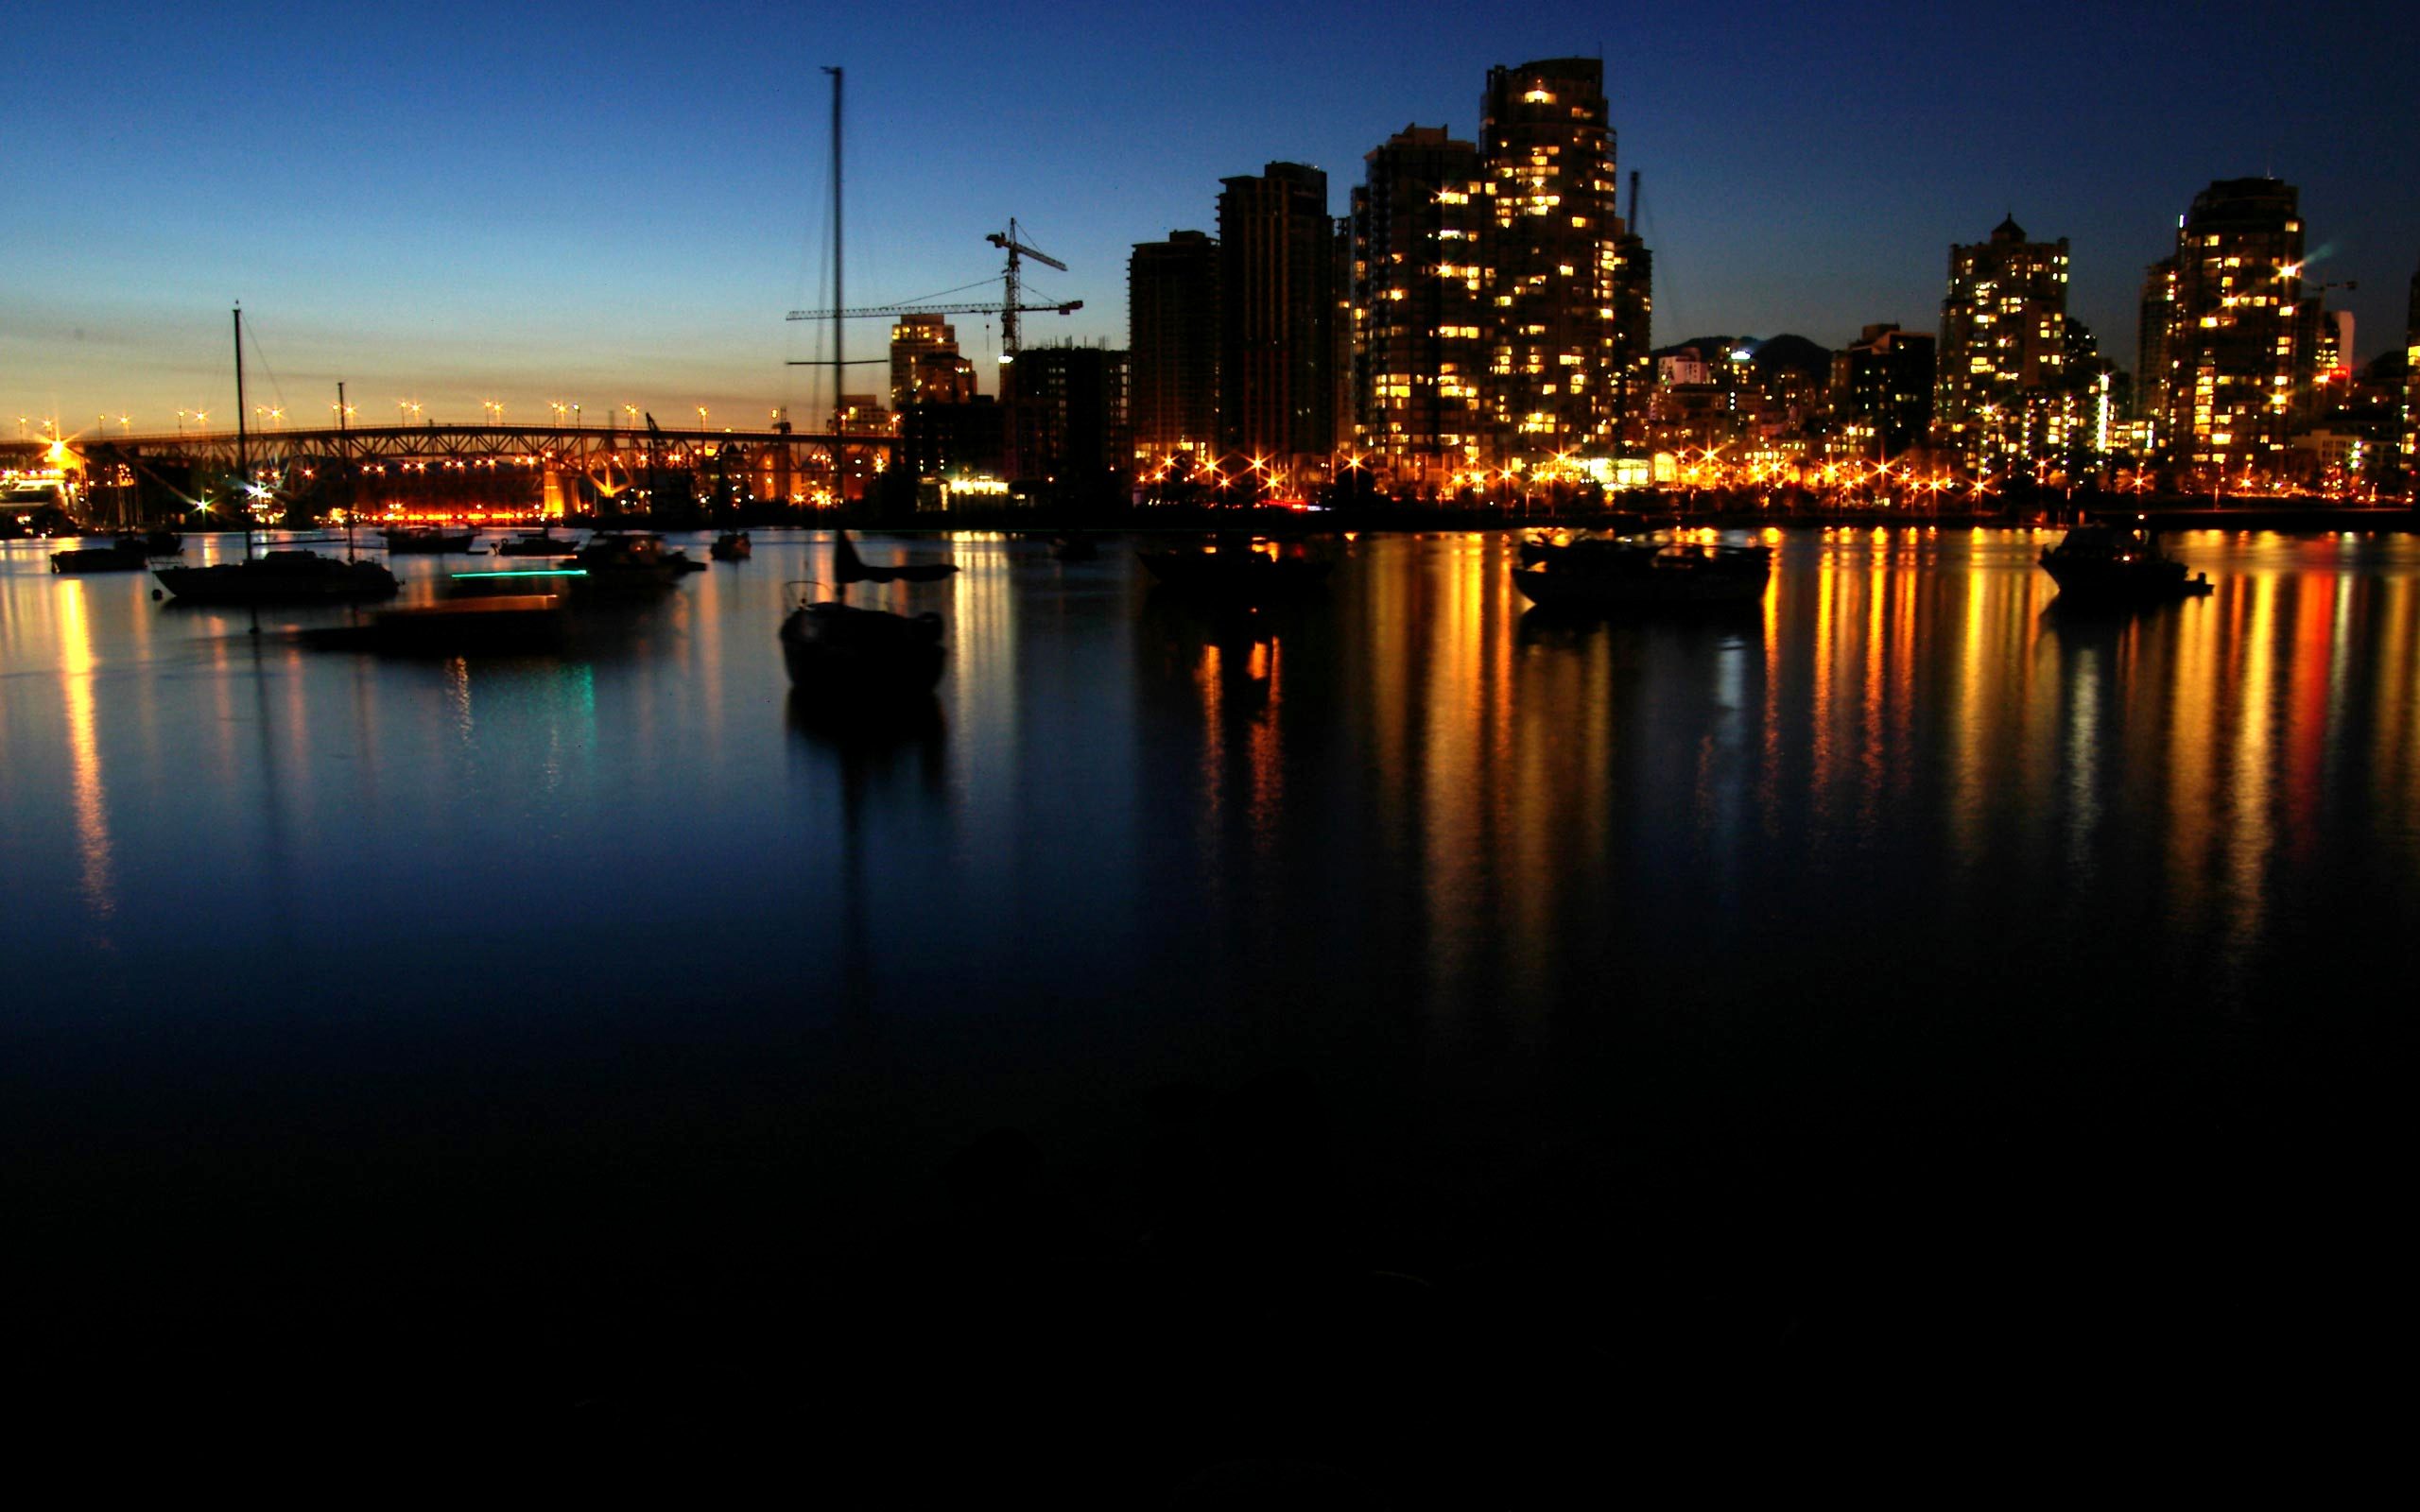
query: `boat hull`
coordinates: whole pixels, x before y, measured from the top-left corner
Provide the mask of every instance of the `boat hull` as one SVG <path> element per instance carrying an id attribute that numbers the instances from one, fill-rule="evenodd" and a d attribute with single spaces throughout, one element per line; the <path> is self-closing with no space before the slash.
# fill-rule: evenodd
<path id="1" fill-rule="evenodd" d="M 2184 561 L 2163 558 L 2111 562 L 2062 559 L 2046 550 L 2039 563 L 2058 586 L 2061 597 L 2094 602 L 2123 603 L 2161 602 L 2210 593 L 2213 588 L 2205 576 L 2188 576 Z"/>
<path id="2" fill-rule="evenodd" d="M 787 616 L 778 635 L 792 685 L 804 695 L 829 701 L 837 711 L 863 704 L 909 702 L 933 691 L 945 661 L 939 615 L 906 616 L 827 602 L 804 606 Z"/>
<path id="3" fill-rule="evenodd" d="M 467 531 L 458 533 L 428 532 L 385 532 L 383 538 L 389 555 L 469 554 L 475 539 L 475 532 Z"/>
<path id="4" fill-rule="evenodd" d="M 390 597 L 399 590 L 396 577 L 381 564 L 359 560 L 346 561 L 303 551 L 277 551 L 245 561 L 201 566 L 159 567 L 152 569 L 156 579 L 181 602 L 208 605 L 313 602 L 357 602 Z"/>
<path id="5" fill-rule="evenodd" d="M 1516 569 L 1512 574 L 1515 586 L 1538 608 L 1567 613 L 1608 613 L 1634 610 L 1737 607 L 1760 602 L 1770 583 L 1770 561 L 1761 554 L 1737 559 L 1641 557 L 1639 560 L 1602 570 L 1559 571 L 1549 568 Z"/>

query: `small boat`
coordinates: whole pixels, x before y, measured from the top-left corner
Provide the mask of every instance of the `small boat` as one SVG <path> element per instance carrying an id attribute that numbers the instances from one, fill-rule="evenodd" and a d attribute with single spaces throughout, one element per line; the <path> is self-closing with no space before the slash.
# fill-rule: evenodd
<path id="1" fill-rule="evenodd" d="M 361 601 L 390 597 L 398 591 L 398 580 L 384 565 L 365 560 L 345 560 L 302 550 L 274 550 L 239 561 L 204 566 L 158 567 L 152 570 L 159 582 L 182 602 L 206 605 Z"/>
<path id="2" fill-rule="evenodd" d="M 1514 569 L 1514 585 L 1539 608 L 1564 613 L 1599 614 L 1636 609 L 1737 606 L 1760 600 L 1771 579 L 1770 550 L 1764 546 L 1710 545 L 1641 537 L 1584 541 L 1555 549 L 1533 567 Z"/>
<path id="3" fill-rule="evenodd" d="M 683 574 L 704 572 L 709 565 L 705 561 L 690 557 L 684 549 L 666 549 L 664 554 L 664 559 L 672 569 L 676 576 Z"/>
<path id="4" fill-rule="evenodd" d="M 204 566 L 153 567 L 154 577 L 182 603 L 203 605 L 243 605 L 304 602 L 357 602 L 391 597 L 400 587 L 393 574 L 383 564 L 351 558 L 341 559 L 303 550 L 285 549 L 254 555 L 251 527 L 244 528 L 244 559 Z M 249 480 L 251 474 L 243 397 L 244 364 L 240 306 L 233 313 L 236 392 L 236 479 Z M 266 496 L 268 490 L 244 482 L 256 497 Z"/>
<path id="5" fill-rule="evenodd" d="M 53 573 L 69 574 L 125 571 L 141 571 L 147 567 L 149 555 L 141 538 L 122 538 L 110 546 L 72 548 L 52 553 L 51 562 Z"/>
<path id="6" fill-rule="evenodd" d="M 1176 592 L 1241 603 L 1259 603 L 1311 593 L 1322 587 L 1334 565 L 1330 560 L 1297 555 L 1278 555 L 1256 542 L 1251 545 L 1229 542 L 1204 550 L 1137 553 L 1157 581 Z"/>
<path id="7" fill-rule="evenodd" d="M 121 550 L 128 550 L 139 545 L 147 557 L 169 557 L 182 555 L 182 536 L 177 531 L 164 528 L 156 528 L 140 537 L 130 533 L 119 536 L 117 544 Z"/>
<path id="8" fill-rule="evenodd" d="M 570 558 L 572 565 L 586 575 L 575 581 L 583 592 L 612 593 L 651 593 L 670 588 L 684 569 L 665 549 L 662 535 L 650 532 L 597 532 Z"/>
<path id="9" fill-rule="evenodd" d="M 752 546 L 747 532 L 727 532 L 718 536 L 709 549 L 709 553 L 714 560 L 734 562 L 748 559 L 752 556 Z"/>
<path id="10" fill-rule="evenodd" d="M 565 635 L 565 599 L 557 593 L 466 597 L 377 611 L 365 625 L 320 628 L 305 632 L 307 643 L 324 648 L 350 648 L 395 654 L 453 656 L 484 653 L 523 653 L 559 646 Z"/>
<path id="11" fill-rule="evenodd" d="M 941 615 L 928 611 L 912 616 L 851 606 L 839 599 L 803 603 L 786 617 L 777 634 L 793 689 L 809 700 L 816 715 L 841 721 L 873 708 L 894 710 L 932 692 L 944 663 Z M 835 571 L 844 596 L 848 582 L 887 569 L 870 569 L 856 558 L 845 531 L 835 537 Z"/>
<path id="12" fill-rule="evenodd" d="M 942 616 L 928 611 L 910 616 L 828 601 L 801 604 L 785 620 L 778 634 L 789 679 L 800 692 L 829 702 L 839 714 L 856 706 L 904 701 L 930 692 L 938 681 L 944 662 Z"/>
<path id="13" fill-rule="evenodd" d="M 494 555 L 508 557 L 562 557 L 571 555 L 578 547 L 579 542 L 569 538 L 558 538 L 551 535 L 550 528 L 543 528 L 537 532 L 524 532 L 496 544 L 493 549 Z"/>
<path id="14" fill-rule="evenodd" d="M 2039 562 L 2058 585 L 2062 598 L 2112 602 L 2152 602 L 2208 594 L 2213 589 L 2205 574 L 2188 577 L 2187 564 L 2161 550 L 2152 534 L 2138 522 L 2132 525 L 2092 522 L 2071 528 L 2058 544 L 2043 551 Z"/>
<path id="15" fill-rule="evenodd" d="M 435 527 L 404 527 L 385 530 L 382 534 L 387 550 L 391 554 L 434 554 L 469 553 L 476 535 L 475 529 L 450 533 Z"/>

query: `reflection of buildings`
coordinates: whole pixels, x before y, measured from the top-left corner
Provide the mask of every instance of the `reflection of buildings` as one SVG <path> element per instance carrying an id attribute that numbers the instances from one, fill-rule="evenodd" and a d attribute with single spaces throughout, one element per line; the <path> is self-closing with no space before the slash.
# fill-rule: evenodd
<path id="1" fill-rule="evenodd" d="M 1481 254 L 1487 206 L 1476 146 L 1450 138 L 1445 129 L 1410 126 L 1367 155 L 1366 182 L 1354 192 L 1352 217 L 1356 428 L 1369 465 L 1385 472 L 1398 488 L 1426 490 L 1443 486 L 1452 473 L 1481 462 L 1481 386 L 1487 364 Z"/>
<path id="2" fill-rule="evenodd" d="M 1129 265 L 1130 404 L 1137 468 L 1150 467 L 1182 451 L 1211 456 L 1217 438 L 1219 321 L 1218 244 L 1203 232 L 1180 230 L 1164 242 L 1135 244 Z"/>
<path id="3" fill-rule="evenodd" d="M 2023 421 L 2030 398 L 2057 387 L 2065 371 L 2068 242 L 2036 243 L 2010 216 L 1982 243 L 1951 247 L 1948 293 L 1943 303 L 1934 423 L 1942 442 L 1958 451 L 1998 457 L 2023 456 L 2031 452 Z"/>

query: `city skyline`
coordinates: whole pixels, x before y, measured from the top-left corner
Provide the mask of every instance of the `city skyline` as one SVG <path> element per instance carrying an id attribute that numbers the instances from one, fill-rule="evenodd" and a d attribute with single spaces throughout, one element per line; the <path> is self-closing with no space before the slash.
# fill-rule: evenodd
<path id="1" fill-rule="evenodd" d="M 1620 166 L 1646 175 L 1641 229 L 1655 266 L 1655 346 L 1703 334 L 1800 334 L 1839 349 L 1876 321 L 1938 330 L 1944 246 L 1980 240 L 2003 215 L 2073 247 L 2070 311 L 2130 356 L 2142 271 L 2172 246 L 2175 219 L 2211 180 L 2273 172 L 2301 189 L 2315 279 L 2360 281 L 2329 302 L 2356 313 L 2359 361 L 2399 348 L 2420 213 L 2400 179 L 2420 139 L 2391 67 L 2420 27 L 2340 8 L 2301 15 L 2290 36 L 2250 8 L 2031 12 L 2024 28 L 1881 5 L 1819 20 L 1744 8 L 1721 26 L 1549 5 L 1503 22 L 1353 8 L 1157 21 L 1075 6 L 1026 23 L 966 7 L 804 17 L 763 7 L 717 7 L 671 34 L 638 9 L 566 9 L 469 24 L 445 7 L 409 22 L 306 8 L 237 8 L 208 23 L 103 6 L 25 44 L 5 71 L 22 112 L 7 170 L 9 288 L 0 291 L 0 427 L 23 414 L 82 431 L 104 412 L 157 433 L 188 407 L 233 419 L 225 309 L 240 299 L 262 357 L 253 400 L 319 419 L 343 378 L 357 416 L 476 418 L 486 399 L 533 421 L 572 402 L 593 419 L 634 401 L 672 418 L 745 427 L 821 403 L 823 333 L 781 319 L 827 300 L 829 62 L 849 69 L 847 296 L 853 304 L 978 295 L 999 270 L 982 237 L 1012 215 L 1072 272 L 1028 271 L 1028 296 L 1086 301 L 1079 316 L 1029 320 L 1027 339 L 1126 343 L 1125 268 L 1132 244 L 1215 225 L 1219 180 L 1284 160 L 1324 169 L 1331 215 L 1343 215 L 1366 154 L 1411 124 L 1473 137 L 1488 67 L 1601 51 Z M 959 343 L 992 389 L 997 329 L 960 317 Z M 851 356 L 882 358 L 887 323 L 854 326 Z M 1285 15 L 1305 39 L 1293 48 L 1260 44 Z"/>

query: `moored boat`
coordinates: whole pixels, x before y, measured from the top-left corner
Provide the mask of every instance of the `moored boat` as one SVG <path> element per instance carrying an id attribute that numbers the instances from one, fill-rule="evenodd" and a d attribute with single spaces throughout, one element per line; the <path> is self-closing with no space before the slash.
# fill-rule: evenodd
<path id="1" fill-rule="evenodd" d="M 398 590 L 398 580 L 384 565 L 365 560 L 344 560 L 302 550 L 274 550 L 239 561 L 202 566 L 156 567 L 153 575 L 165 589 L 182 602 L 207 605 L 268 603 L 364 601 L 392 596 Z"/>
<path id="2" fill-rule="evenodd" d="M 2131 525 L 2091 522 L 2071 528 L 2057 545 L 2045 549 L 2038 561 L 2058 585 L 2062 598 L 2116 602 L 2147 602 L 2203 595 L 2213 592 L 2205 574 L 2188 577 L 2187 564 L 2163 551 L 2152 532 L 2139 522 Z"/>
<path id="3" fill-rule="evenodd" d="M 141 571 L 148 565 L 149 554 L 140 538 L 123 538 L 109 546 L 71 548 L 53 553 L 51 558 L 52 571 L 61 574 L 78 574 L 122 571 Z"/>
<path id="4" fill-rule="evenodd" d="M 571 557 L 571 563 L 586 575 L 575 581 L 579 590 L 591 593 L 649 593 L 670 588 L 684 570 L 665 548 L 662 536 L 652 532 L 597 532 Z"/>
<path id="5" fill-rule="evenodd" d="M 1634 609 L 1736 606 L 1760 600 L 1771 579 L 1770 551 L 1762 546 L 1736 546 L 1633 538 L 1590 541 L 1559 548 L 1531 567 L 1514 569 L 1514 585 L 1540 609 L 1571 613 L 1607 613 Z"/>
<path id="6" fill-rule="evenodd" d="M 835 713 L 844 714 L 851 706 L 909 699 L 933 690 L 944 664 L 941 615 L 928 611 L 910 616 L 823 600 L 801 605 L 786 618 L 778 633 L 787 673 L 794 687 L 810 696 L 832 701 Z"/>
<path id="7" fill-rule="evenodd" d="M 496 544 L 493 549 L 494 555 L 506 557 L 566 557 L 578 549 L 579 542 L 568 537 L 554 537 L 549 527 L 534 532 L 523 532 Z"/>
<path id="8" fill-rule="evenodd" d="M 735 561 L 749 559 L 752 555 L 752 545 L 747 532 L 721 533 L 709 548 L 709 554 L 715 560 Z"/>
<path id="9" fill-rule="evenodd" d="M 402 527 L 384 530 L 381 536 L 389 554 L 442 554 L 470 552 L 476 536 L 475 530 L 451 532 L 433 527 Z"/>

